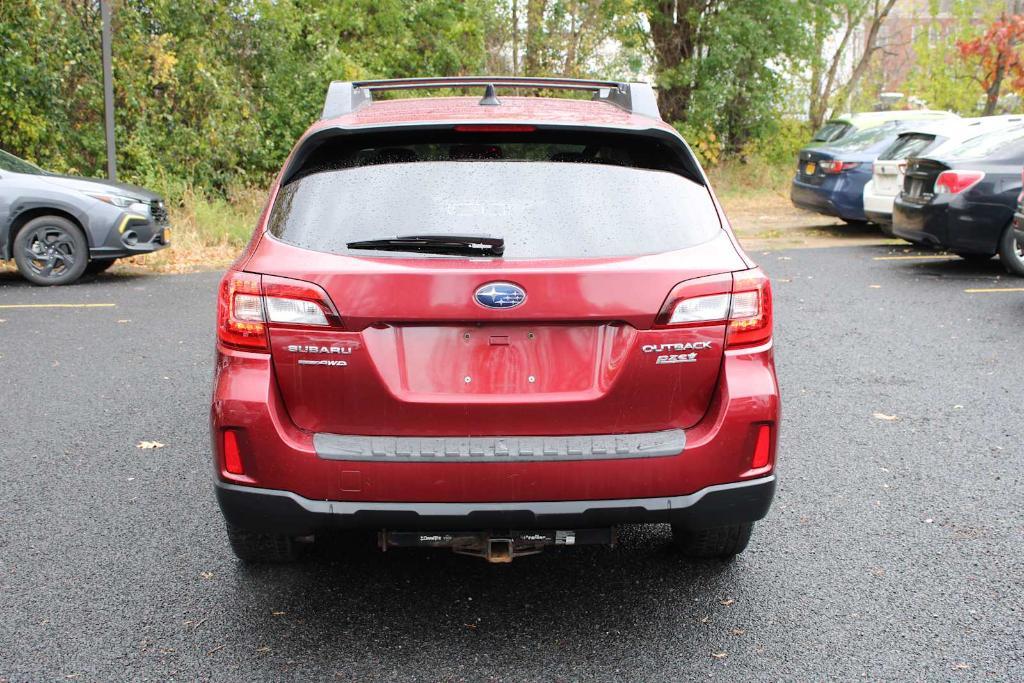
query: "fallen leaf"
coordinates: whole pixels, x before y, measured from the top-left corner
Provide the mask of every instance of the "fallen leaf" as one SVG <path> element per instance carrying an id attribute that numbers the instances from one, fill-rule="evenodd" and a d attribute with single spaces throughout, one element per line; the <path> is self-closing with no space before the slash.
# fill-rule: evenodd
<path id="1" fill-rule="evenodd" d="M 894 421 L 899 419 L 896 415 L 890 415 L 878 412 L 873 413 L 873 415 L 876 419 L 887 421 Z"/>
<path id="2" fill-rule="evenodd" d="M 739 628 L 734 628 L 731 630 L 731 634 L 735 636 L 741 636 L 745 634 L 747 632 L 743 629 Z"/>
<path id="3" fill-rule="evenodd" d="M 870 287 L 868 288 L 880 289 L 881 287 L 881 285 L 873 284 L 868 286 Z"/>
<path id="4" fill-rule="evenodd" d="M 952 668 L 955 670 L 968 670 L 972 667 L 969 663 L 959 662 L 954 664 Z"/>
<path id="5" fill-rule="evenodd" d="M 140 441 L 136 447 L 142 449 L 156 449 L 161 448 L 165 446 L 163 443 L 155 441 Z"/>
<path id="6" fill-rule="evenodd" d="M 269 652 L 271 651 L 271 647 L 263 645 L 265 646 L 258 647 L 255 651 L 260 653 Z"/>
<path id="7" fill-rule="evenodd" d="M 932 518 L 928 518 L 923 521 L 928 524 L 932 524 L 933 523 L 933 519 Z"/>
<path id="8" fill-rule="evenodd" d="M 722 652 L 718 652 L 712 653 L 712 657 L 716 658 L 717 659 L 723 659 L 727 657 L 728 653 L 723 651 Z"/>
<path id="9" fill-rule="evenodd" d="M 207 571 L 202 571 L 204 572 L 200 572 L 200 576 L 205 579 L 212 579 L 214 576 L 213 572 Z"/>
<path id="10" fill-rule="evenodd" d="M 121 319 L 116 321 L 118 322 L 116 323 L 123 324 L 131 322 L 130 319 Z"/>
<path id="11" fill-rule="evenodd" d="M 286 614 L 286 612 L 284 611 L 273 611 L 271 612 L 272 616 L 282 616 Z"/>
<path id="12" fill-rule="evenodd" d="M 727 598 L 722 600 L 719 603 L 725 606 L 730 606 L 735 603 L 735 599 L 731 598 Z"/>

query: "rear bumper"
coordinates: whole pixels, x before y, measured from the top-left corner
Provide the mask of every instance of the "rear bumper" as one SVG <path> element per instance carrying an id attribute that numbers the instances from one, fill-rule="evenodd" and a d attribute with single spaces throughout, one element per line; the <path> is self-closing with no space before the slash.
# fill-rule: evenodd
<path id="1" fill-rule="evenodd" d="M 761 478 L 706 487 L 690 495 L 633 499 L 493 503 L 421 503 L 365 502 L 311 500 L 286 491 L 249 487 L 217 482 L 216 493 L 223 514 L 231 524 L 255 532 L 304 535 L 335 529 L 470 530 L 497 529 L 556 529 L 599 528 L 630 523 L 672 523 L 696 530 L 759 520 L 766 515 L 774 495 L 776 479 L 774 474 Z"/>
<path id="2" fill-rule="evenodd" d="M 999 239 L 1012 214 L 1008 208 L 996 204 L 972 201 L 962 195 L 951 199 L 942 196 L 933 198 L 926 203 L 918 203 L 899 198 L 894 202 L 892 231 L 896 236 L 919 245 L 953 250 L 959 253 L 984 254 L 991 255 L 997 252 Z"/>
<path id="3" fill-rule="evenodd" d="M 799 177 L 795 177 L 791 185 L 791 201 L 797 207 L 848 220 L 866 220 L 862 196 L 863 185 L 858 177 L 843 174 L 835 178 L 827 178 L 821 186 L 802 182 Z"/>
<path id="4" fill-rule="evenodd" d="M 865 188 L 863 197 L 864 211 L 865 215 L 869 221 L 877 224 L 890 223 L 892 219 L 893 208 L 895 196 L 891 195 L 879 194 L 874 191 L 874 186 L 873 182 L 869 182 Z"/>

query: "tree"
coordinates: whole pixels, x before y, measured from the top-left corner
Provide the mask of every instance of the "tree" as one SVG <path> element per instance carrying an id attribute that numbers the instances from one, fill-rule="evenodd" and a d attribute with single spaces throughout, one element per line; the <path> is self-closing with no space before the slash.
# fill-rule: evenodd
<path id="1" fill-rule="evenodd" d="M 977 67 L 974 77 L 984 90 L 985 101 L 983 115 L 987 116 L 995 113 L 1001 91 L 1005 82 L 1009 79 L 1010 87 L 1016 91 L 1024 91 L 1024 61 L 1022 61 L 1021 46 L 1024 41 L 1024 16 L 1018 15 L 1009 16 L 1003 15 L 990 26 L 984 35 L 968 41 L 958 41 L 957 45 L 964 61 Z"/>
<path id="2" fill-rule="evenodd" d="M 811 61 L 808 106 L 808 118 L 813 129 L 819 127 L 832 112 L 836 105 L 855 89 L 867 70 L 875 53 L 882 47 L 879 40 L 880 31 L 897 0 L 824 0 L 813 4 L 812 21 L 813 45 L 817 47 Z M 851 49 L 855 49 L 855 61 L 849 73 L 844 75 L 841 70 Z M 838 32 L 840 38 L 837 47 L 829 55 L 829 37 Z M 862 29 L 864 33 L 863 50 L 850 47 Z"/>
<path id="3" fill-rule="evenodd" d="M 659 104 L 664 118 L 673 122 L 684 122 L 689 130 L 712 130 L 723 138 L 727 148 L 738 150 L 750 139 L 764 133 L 773 120 L 785 93 L 786 74 L 793 61 L 805 58 L 809 40 L 807 19 L 813 0 L 648 0 L 641 5 L 647 16 L 659 90 Z"/>

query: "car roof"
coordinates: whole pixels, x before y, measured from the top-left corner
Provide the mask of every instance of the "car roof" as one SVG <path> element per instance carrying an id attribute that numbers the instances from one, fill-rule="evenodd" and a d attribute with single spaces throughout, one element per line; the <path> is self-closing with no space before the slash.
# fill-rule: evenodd
<path id="1" fill-rule="evenodd" d="M 868 128 L 883 124 L 890 121 L 921 120 L 937 120 L 960 119 L 958 115 L 952 112 L 935 110 L 897 110 L 895 111 L 873 112 L 863 112 L 846 114 L 829 119 L 827 123 L 846 123 L 859 128 Z"/>

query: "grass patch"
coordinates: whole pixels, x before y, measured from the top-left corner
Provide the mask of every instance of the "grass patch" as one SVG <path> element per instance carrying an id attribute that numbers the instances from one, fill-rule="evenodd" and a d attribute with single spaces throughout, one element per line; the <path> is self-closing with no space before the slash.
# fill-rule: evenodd
<path id="1" fill-rule="evenodd" d="M 227 267 L 238 255 L 250 239 L 266 199 L 266 188 L 241 188 L 230 191 L 227 197 L 208 194 L 196 189 L 187 188 L 176 198 L 168 202 L 169 217 L 172 236 L 170 247 L 155 253 L 121 260 L 116 268 L 153 270 L 163 272 L 184 272 L 192 270 L 210 268 L 218 269 Z"/>
<path id="2" fill-rule="evenodd" d="M 708 175 L 712 185 L 722 202 L 730 206 L 736 206 L 746 204 L 760 204 L 778 197 L 784 198 L 788 201 L 790 184 L 793 176 L 793 164 L 789 163 L 782 164 L 769 162 L 755 157 L 746 161 L 734 160 L 727 160 L 707 170 Z"/>

